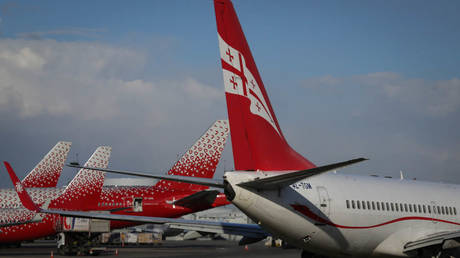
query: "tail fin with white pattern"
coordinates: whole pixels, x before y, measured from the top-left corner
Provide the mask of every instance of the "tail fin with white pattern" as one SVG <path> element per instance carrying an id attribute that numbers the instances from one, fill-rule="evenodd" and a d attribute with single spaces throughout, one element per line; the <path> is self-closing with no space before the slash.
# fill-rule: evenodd
<path id="1" fill-rule="evenodd" d="M 97 205 L 104 181 L 105 172 L 97 171 L 92 171 L 85 169 L 81 169 L 65 189 L 61 195 L 50 203 L 50 208 L 57 208 L 67 210 L 85 210 L 93 208 Z M 85 167 L 107 168 L 111 152 L 111 147 L 107 146 L 102 146 L 97 148 L 93 154 L 85 164 Z"/>
<path id="2" fill-rule="evenodd" d="M 217 120 L 195 143 L 174 165 L 168 172 L 168 175 L 175 175 L 208 178 L 212 178 L 220 159 L 229 133 L 228 122 L 227 120 Z M 165 180 L 161 180 L 155 185 L 158 187 L 180 189 L 203 190 L 209 187 L 194 184 L 184 183 Z"/>
<path id="3" fill-rule="evenodd" d="M 63 169 L 64 164 L 71 146 L 71 142 L 60 141 L 56 144 L 40 162 L 30 172 L 22 181 L 22 185 L 25 187 L 56 187 L 60 176 Z"/>

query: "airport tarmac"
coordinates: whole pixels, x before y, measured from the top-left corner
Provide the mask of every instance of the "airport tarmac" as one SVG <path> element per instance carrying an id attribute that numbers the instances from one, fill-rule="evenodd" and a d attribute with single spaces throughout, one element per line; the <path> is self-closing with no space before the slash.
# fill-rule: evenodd
<path id="1" fill-rule="evenodd" d="M 155 246 L 124 247 L 124 248 L 112 246 L 108 249 L 112 252 L 98 255 L 104 257 L 128 257 L 132 258 L 161 257 L 182 257 L 186 258 L 195 257 L 249 257 L 254 258 L 277 257 L 296 258 L 300 257 L 300 250 L 296 249 L 287 249 L 266 247 L 263 243 L 259 243 L 248 245 L 248 251 L 242 246 L 238 246 L 237 242 L 221 240 L 198 240 L 194 241 L 164 241 L 161 245 Z M 55 258 L 62 257 L 71 257 L 57 255 L 56 243 L 52 242 L 39 242 L 35 243 L 26 243 L 18 248 L 0 248 L 0 257 L 23 258 L 29 257 L 38 258 L 49 258 L 52 250 Z M 118 254 L 114 253 L 118 249 Z"/>

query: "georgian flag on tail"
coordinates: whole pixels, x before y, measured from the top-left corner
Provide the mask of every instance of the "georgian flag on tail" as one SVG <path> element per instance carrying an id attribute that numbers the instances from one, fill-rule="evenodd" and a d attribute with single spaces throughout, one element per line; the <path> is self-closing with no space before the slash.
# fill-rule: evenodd
<path id="1" fill-rule="evenodd" d="M 233 48 L 218 35 L 220 52 L 223 70 L 223 75 L 225 90 L 228 93 L 243 96 L 250 100 L 250 109 L 251 113 L 259 116 L 265 119 L 279 135 L 279 132 L 274 120 L 269 111 L 267 103 L 255 78 L 247 67 L 246 64 L 244 55 L 237 50 Z"/>

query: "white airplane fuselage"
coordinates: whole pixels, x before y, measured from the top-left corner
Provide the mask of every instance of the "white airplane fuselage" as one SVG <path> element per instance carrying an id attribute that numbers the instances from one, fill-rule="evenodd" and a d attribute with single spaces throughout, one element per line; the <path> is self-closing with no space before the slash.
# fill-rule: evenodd
<path id="1" fill-rule="evenodd" d="M 258 177 L 262 178 L 280 173 L 235 171 L 225 173 L 225 178 L 235 193 L 232 202 L 251 218 L 273 234 L 300 248 L 325 255 L 344 256 L 369 256 L 408 257 L 403 251 L 406 243 L 434 233 L 460 229 L 460 223 L 457 197 L 460 193 L 460 189 L 458 185 L 410 180 L 404 180 L 367 176 L 343 175 L 330 172 L 305 179 L 291 185 L 275 190 L 248 190 L 236 185 L 241 182 L 251 181 Z"/>

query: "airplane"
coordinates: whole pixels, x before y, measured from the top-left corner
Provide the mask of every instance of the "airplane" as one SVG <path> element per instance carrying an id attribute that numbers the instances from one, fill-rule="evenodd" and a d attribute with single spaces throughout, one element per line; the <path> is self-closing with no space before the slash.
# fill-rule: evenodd
<path id="1" fill-rule="evenodd" d="M 48 203 L 44 203 L 39 199 L 32 197 L 33 202 L 43 209 L 58 209 L 70 211 L 75 210 L 108 211 L 114 214 L 128 214 L 134 216 L 143 215 L 177 217 L 190 213 L 229 204 L 224 195 L 215 190 L 207 190 L 208 186 L 193 185 L 185 183 L 160 180 L 153 186 L 103 186 L 104 178 L 104 172 L 94 173 L 83 168 L 65 189 L 55 188 L 55 198 Z M 229 130 L 227 120 L 217 120 L 177 162 L 167 174 L 174 175 L 181 175 L 192 178 L 197 177 L 212 178 L 223 150 Z M 56 228 L 63 223 L 63 217 L 53 214 L 47 214 L 41 223 L 30 223 L 26 226 L 22 225 L 18 226 L 5 227 L 0 236 L 0 242 L 14 242 L 33 239 L 57 233 Z M 88 161 L 85 166 L 107 167 L 110 150 L 106 148 L 103 153 L 94 154 L 95 157 L 103 157 L 103 161 L 92 162 Z M 112 221 L 110 227 L 114 229 L 132 226 L 138 224 L 126 221 Z M 27 216 L 23 216 L 22 220 L 29 220 L 36 212 L 30 210 Z M 16 190 L 23 188 L 22 184 L 15 182 Z"/>
<path id="2" fill-rule="evenodd" d="M 50 192 L 44 189 L 47 188 L 56 187 L 66 159 L 71 146 L 71 142 L 59 141 L 43 158 L 26 176 L 22 181 L 23 186 L 28 189 L 33 188 L 40 188 L 42 193 L 47 197 Z M 20 217 L 24 216 L 16 216 L 20 213 L 26 211 L 15 208 L 16 207 L 21 206 L 21 204 L 14 189 L 0 189 L 0 219 L 0 228 L 4 227 L 41 221 L 42 217 L 41 215 L 34 216 L 32 219 L 21 221 L 16 218 Z"/>
<path id="3" fill-rule="evenodd" d="M 66 188 L 31 188 L 27 189 L 24 185 L 17 182 L 14 185 L 14 191 L 26 192 L 30 193 L 35 203 L 44 208 L 58 208 L 71 210 L 77 207 L 83 210 L 87 209 L 87 205 L 95 206 L 102 189 L 103 180 L 104 176 L 102 172 L 96 173 L 92 173 L 82 168 L 72 180 Z M 43 216 L 32 211 L 26 209 L 20 204 L 12 208 L 0 209 L 0 219 L 3 225 L 0 234 L 0 243 L 14 243 L 38 238 L 55 234 L 57 225 L 62 222 L 57 215 L 47 215 Z M 102 146 L 97 148 L 93 154 L 84 165 L 88 165 L 102 168 L 107 167 L 111 151 L 111 148 L 107 146 Z M 37 216 L 41 216 L 37 223 Z"/>
<path id="4" fill-rule="evenodd" d="M 343 167 L 365 161 L 365 157 L 318 167 L 291 148 L 281 130 L 232 3 L 228 0 L 214 0 L 220 53 L 231 134 L 235 171 L 225 172 L 223 180 L 213 180 L 189 179 L 169 177 L 165 179 L 223 188 L 228 199 L 262 228 L 302 250 L 301 257 L 444 257 L 458 254 L 460 235 L 459 203 L 456 196 L 460 194 L 459 185 L 450 184 L 385 178 L 370 176 L 346 175 L 331 172 Z M 138 172 L 107 169 L 107 172 L 156 178 L 161 176 Z"/>

